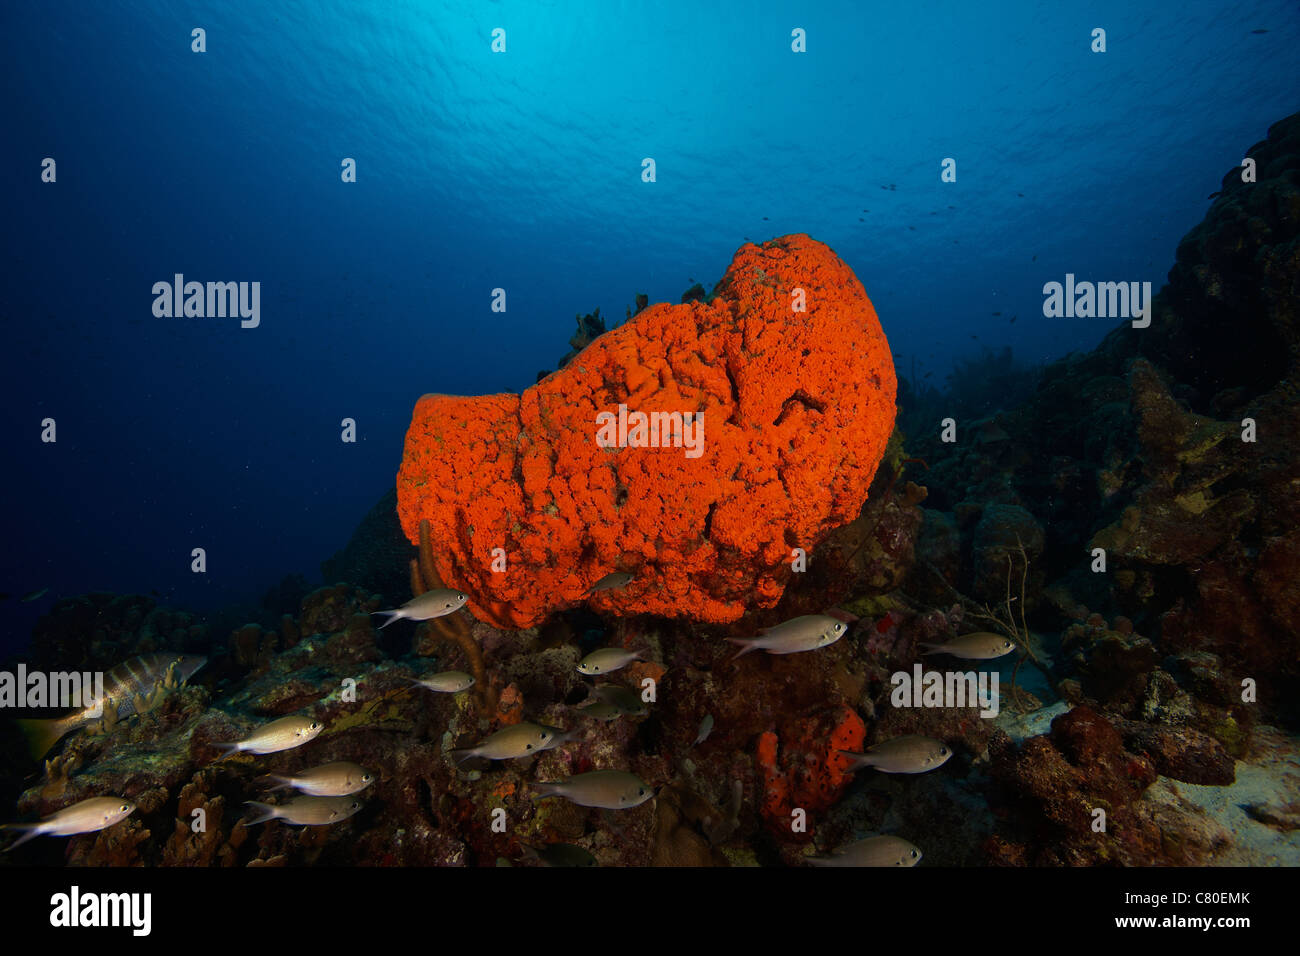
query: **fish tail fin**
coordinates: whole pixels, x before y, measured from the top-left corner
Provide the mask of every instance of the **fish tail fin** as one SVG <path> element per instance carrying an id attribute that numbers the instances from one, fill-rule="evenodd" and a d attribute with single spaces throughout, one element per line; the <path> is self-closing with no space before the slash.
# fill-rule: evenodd
<path id="1" fill-rule="evenodd" d="M 860 754 L 836 749 L 834 752 L 842 758 L 846 765 L 845 770 L 856 770 L 865 768 L 871 766 L 870 755 L 866 754 Z"/>
<path id="2" fill-rule="evenodd" d="M 273 792 L 282 790 L 293 787 L 293 783 L 291 779 L 283 776 L 271 774 L 266 776 L 266 780 L 273 782 L 275 785 L 268 788 L 267 792 Z"/>
<path id="3" fill-rule="evenodd" d="M 22 836 L 7 847 L 5 853 L 29 841 L 42 834 L 44 831 L 41 824 L 37 823 L 35 824 L 9 824 L 3 825 L 0 829 L 24 831 Z"/>
<path id="4" fill-rule="evenodd" d="M 474 748 L 461 748 L 448 751 L 448 754 L 458 766 L 459 765 L 474 756 Z"/>
<path id="5" fill-rule="evenodd" d="M 735 644 L 743 648 L 735 654 L 730 660 L 733 661 L 750 652 L 757 649 L 756 642 L 750 639 L 730 638 L 725 638 L 729 642 Z"/>
<path id="6" fill-rule="evenodd" d="M 399 610 L 388 610 L 372 612 L 379 615 L 387 615 L 388 619 L 377 629 L 382 629 L 386 627 L 403 616 Z"/>
<path id="7" fill-rule="evenodd" d="M 275 818 L 276 816 L 276 807 L 270 804 L 257 801 L 246 801 L 246 806 L 254 807 L 257 811 L 257 815 L 250 820 L 245 821 L 245 826 L 250 826 L 262 823 Z"/>
<path id="8" fill-rule="evenodd" d="M 922 656 L 940 652 L 937 650 L 941 645 L 930 643 L 918 642 L 918 646 L 926 649 L 922 651 Z"/>
<path id="9" fill-rule="evenodd" d="M 26 739 L 31 756 L 39 762 L 71 728 L 64 719 L 19 719 L 17 723 L 21 732 Z"/>
<path id="10" fill-rule="evenodd" d="M 221 749 L 222 753 L 213 763 L 220 762 L 240 752 L 240 744 L 237 742 L 233 743 L 221 742 L 213 742 L 211 746 Z"/>
<path id="11" fill-rule="evenodd" d="M 554 783 L 549 783 L 535 782 L 530 785 L 539 792 L 534 793 L 531 799 L 537 801 L 548 797 L 560 795 L 558 789 L 559 785 Z"/>

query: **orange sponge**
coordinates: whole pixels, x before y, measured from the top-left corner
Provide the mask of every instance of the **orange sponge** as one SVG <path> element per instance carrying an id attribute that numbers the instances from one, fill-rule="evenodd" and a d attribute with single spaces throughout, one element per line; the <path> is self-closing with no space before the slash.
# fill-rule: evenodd
<path id="1" fill-rule="evenodd" d="M 398 511 L 404 532 L 415 543 L 421 518 L 428 518 L 438 547 L 438 572 L 447 585 L 467 592 L 473 615 L 503 629 L 533 626 L 555 610 L 589 600 L 595 608 L 620 614 L 649 613 L 715 622 L 732 622 L 750 608 L 774 606 L 789 580 L 793 547 L 811 553 L 828 532 L 857 516 L 893 428 L 896 383 L 889 349 L 873 307 L 852 271 L 825 245 L 801 234 L 741 247 L 710 302 L 650 306 L 624 325 L 599 337 L 564 368 L 520 394 L 464 398 L 429 394 L 417 401 L 397 479 Z M 633 574 L 631 584 L 585 597 L 592 584 L 616 569 Z M 655 432 L 637 430 L 635 412 L 662 420 Z"/>

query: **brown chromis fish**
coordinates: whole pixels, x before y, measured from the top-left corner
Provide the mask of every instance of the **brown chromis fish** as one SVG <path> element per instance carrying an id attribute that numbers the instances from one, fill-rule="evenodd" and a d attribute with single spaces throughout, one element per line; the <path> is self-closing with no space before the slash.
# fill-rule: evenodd
<path id="1" fill-rule="evenodd" d="M 529 756 L 550 748 L 558 734 L 564 733 L 554 728 L 527 722 L 523 722 L 504 728 L 490 735 L 474 747 L 451 750 L 450 755 L 458 764 L 472 757 L 479 757 L 491 760 L 506 760 Z"/>
<path id="2" fill-rule="evenodd" d="M 829 857 L 806 857 L 807 864 L 815 866 L 854 867 L 914 867 L 922 857 L 921 851 L 908 841 L 899 837 L 886 835 L 866 838 L 836 849 Z"/>
<path id="3" fill-rule="evenodd" d="M 204 656 L 166 652 L 141 655 L 116 665 L 103 675 L 103 698 L 92 701 L 75 713 L 54 719 L 19 719 L 18 724 L 28 742 L 31 753 L 37 759 L 43 757 L 63 736 L 103 719 L 106 712 L 113 710 L 110 720 L 123 721 L 135 712 L 137 698 L 148 697 L 158 686 L 179 687 L 208 661 Z M 98 689 L 85 688 L 92 694 Z"/>
<path id="4" fill-rule="evenodd" d="M 554 867 L 589 867 L 598 865 L 596 858 L 588 850 L 572 844 L 562 843 L 554 843 L 539 847 L 534 847 L 526 844 L 522 845 L 525 858 L 533 860 L 543 866 Z"/>
<path id="5" fill-rule="evenodd" d="M 926 649 L 922 654 L 947 654 L 961 659 L 978 660 L 987 660 L 994 659 L 1016 650 L 1016 644 L 1005 636 L 987 632 L 976 632 L 957 637 L 943 644 L 920 644 Z"/>
<path id="6" fill-rule="evenodd" d="M 837 752 L 850 761 L 848 769 L 853 770 L 869 767 L 888 773 L 914 774 L 927 772 L 943 765 L 952 755 L 952 750 L 939 740 L 919 735 L 908 735 L 880 742 L 861 754 L 844 751 Z"/>
<path id="7" fill-rule="evenodd" d="M 611 809 L 628 809 L 638 806 L 654 796 L 653 790 L 633 774 L 614 770 L 601 770 L 576 775 L 566 780 L 552 783 L 537 782 L 531 785 L 539 791 L 532 799 L 537 800 L 553 796 L 559 796 L 581 806 Z"/>
<path id="8" fill-rule="evenodd" d="M 121 797 L 107 796 L 87 799 L 57 812 L 37 823 L 29 824 L 8 824 L 3 828 L 26 831 L 23 836 L 12 844 L 8 849 L 12 849 L 40 835 L 67 836 L 97 831 L 110 827 L 130 815 L 136 808 L 135 804 Z"/>
<path id="9" fill-rule="evenodd" d="M 239 752 L 249 752 L 257 754 L 275 753 L 301 746 L 318 736 L 324 728 L 322 723 L 303 716 L 288 716 L 270 722 L 255 731 L 243 740 L 237 742 L 217 743 L 212 745 L 225 750 L 220 760 Z"/>
<path id="10" fill-rule="evenodd" d="M 634 578 L 631 573 L 615 571 L 605 575 L 593 584 L 586 592 L 588 596 L 604 591 L 624 589 Z"/>
<path id="11" fill-rule="evenodd" d="M 256 825 L 270 820 L 277 819 L 292 825 L 327 825 L 345 820 L 363 808 L 362 800 L 353 796 L 299 796 L 276 806 L 256 801 L 246 801 L 247 805 L 254 807 L 258 812 L 254 818 L 245 822 L 246 826 Z"/>
<path id="12" fill-rule="evenodd" d="M 438 588 L 424 593 L 396 609 L 374 612 L 378 614 L 387 615 L 389 619 L 379 628 L 381 629 L 399 619 L 407 619 L 415 621 L 424 621 L 444 616 L 455 612 L 467 603 L 467 594 L 450 589 Z"/>
<path id="13" fill-rule="evenodd" d="M 634 651 L 629 651 L 619 648 L 603 648 L 593 652 L 582 659 L 576 669 L 581 673 L 588 676 L 604 674 L 620 669 L 633 662 L 641 659 L 640 652 Z"/>
<path id="14" fill-rule="evenodd" d="M 373 775 L 355 763 L 341 761 L 327 764 L 291 775 L 268 775 L 276 784 L 270 791 L 292 788 L 306 794 L 318 796 L 346 796 L 363 790 L 375 780 Z"/>
<path id="15" fill-rule="evenodd" d="M 452 670 L 437 673 L 425 678 L 417 679 L 410 679 L 412 683 L 432 691 L 442 693 L 457 693 L 465 690 L 474 685 L 475 681 L 471 675 L 464 672 Z"/>
<path id="16" fill-rule="evenodd" d="M 621 713 L 631 716 L 643 716 L 649 713 L 649 709 L 639 693 L 623 685 L 607 684 L 594 688 L 594 697 L 599 701 L 613 707 Z"/>
<path id="17" fill-rule="evenodd" d="M 804 615 L 764 630 L 759 637 L 747 639 L 726 638 L 730 642 L 742 648 L 731 660 L 755 650 L 763 650 L 770 654 L 782 655 L 812 650 L 827 646 L 840 639 L 847 632 L 847 625 L 842 621 L 827 615 Z"/>
<path id="18" fill-rule="evenodd" d="M 712 732 L 715 722 L 712 714 L 706 714 L 701 722 L 695 739 L 692 746 L 697 746 L 706 741 Z"/>

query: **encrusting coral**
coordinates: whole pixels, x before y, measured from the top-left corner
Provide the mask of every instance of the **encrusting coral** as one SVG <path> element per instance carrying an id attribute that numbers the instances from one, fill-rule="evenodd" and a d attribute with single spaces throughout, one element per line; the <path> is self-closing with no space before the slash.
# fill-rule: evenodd
<path id="1" fill-rule="evenodd" d="M 445 548 L 435 557 L 439 579 L 468 594 L 473 616 L 496 627 L 525 628 L 586 599 L 590 585 L 615 569 L 635 575 L 629 586 L 589 598 L 595 608 L 624 615 L 648 613 L 714 622 L 733 622 L 751 607 L 773 607 L 791 579 L 792 548 L 811 552 L 829 532 L 857 517 L 893 427 L 896 382 L 889 350 L 873 307 L 853 272 L 826 246 L 800 234 L 742 246 L 709 301 L 654 305 L 589 344 L 571 364 L 522 393 L 469 398 L 426 394 L 416 405 L 397 479 L 399 516 L 408 539 L 416 541 L 424 519 Z M 602 444 L 597 434 L 600 413 L 627 416 L 620 440 Z M 659 416 L 664 432 L 656 443 L 632 424 L 632 413 Z M 704 415 L 688 426 L 682 415 Z"/>

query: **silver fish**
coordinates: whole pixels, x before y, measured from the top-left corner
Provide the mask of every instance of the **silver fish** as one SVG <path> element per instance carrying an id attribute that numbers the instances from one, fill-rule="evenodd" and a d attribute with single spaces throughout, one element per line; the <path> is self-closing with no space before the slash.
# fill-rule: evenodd
<path id="1" fill-rule="evenodd" d="M 277 806 L 256 801 L 246 801 L 247 805 L 257 808 L 258 814 L 244 825 L 250 826 L 277 819 L 293 825 L 327 825 L 345 820 L 360 810 L 364 804 L 359 798 L 352 796 L 298 796 Z"/>
<path id="2" fill-rule="evenodd" d="M 465 690 L 474 685 L 475 681 L 471 675 L 464 672 L 451 670 L 438 673 L 422 679 L 411 679 L 412 683 L 423 687 L 429 690 L 442 693 L 457 693 Z"/>
<path id="3" fill-rule="evenodd" d="M 63 736 L 96 722 L 112 711 L 106 719 L 116 722 L 124 720 L 136 711 L 136 697 L 148 697 L 158 686 L 179 687 L 208 661 L 204 656 L 165 652 L 142 655 L 116 665 L 103 675 L 103 697 L 90 702 L 78 712 L 56 719 L 21 719 L 17 722 L 28 742 L 31 753 L 37 759 L 43 757 Z"/>
<path id="4" fill-rule="evenodd" d="M 696 737 L 692 745 L 693 747 L 703 743 L 710 735 L 714 726 L 714 719 L 712 714 L 706 714 L 702 720 Z"/>
<path id="5" fill-rule="evenodd" d="M 67 836 L 101 830 L 113 825 L 130 815 L 137 808 L 134 803 L 121 797 L 108 796 L 87 799 L 57 812 L 37 823 L 31 824 L 8 824 L 3 828 L 26 831 L 24 835 L 10 846 L 10 850 L 40 835 Z"/>
<path id="6" fill-rule="evenodd" d="M 619 648 L 601 648 L 584 657 L 576 669 L 584 675 L 591 676 L 609 673 L 622 668 L 634 661 L 642 659 L 639 651 L 629 651 Z"/>
<path id="7" fill-rule="evenodd" d="M 532 786 L 540 791 L 533 800 L 554 796 L 561 796 L 580 806 L 614 809 L 631 809 L 654 797 L 652 789 L 632 773 L 613 770 L 601 770 L 576 775 L 563 781 L 549 783 L 537 782 Z"/>
<path id="8" fill-rule="evenodd" d="M 726 638 L 730 642 L 743 648 L 733 656 L 733 660 L 753 650 L 764 650 L 770 654 L 782 655 L 818 649 L 838 641 L 847 631 L 847 624 L 827 615 L 805 615 L 790 620 L 763 631 L 761 636 L 749 639 Z"/>
<path id="9" fill-rule="evenodd" d="M 923 643 L 919 645 L 926 649 L 922 656 L 930 654 L 948 654 L 957 658 L 973 660 L 985 660 L 994 659 L 1016 650 L 1016 644 L 1005 636 L 987 632 L 976 632 L 957 637 L 943 644 Z"/>
<path id="10" fill-rule="evenodd" d="M 492 734 L 475 747 L 452 750 L 449 755 L 459 763 L 472 757 L 480 757 L 492 760 L 506 760 L 528 756 L 549 748 L 556 735 L 556 729 L 527 722 L 522 722 L 504 728 Z"/>
<path id="11" fill-rule="evenodd" d="M 320 734 L 324 728 L 322 723 L 307 717 L 292 715 L 272 721 L 255 731 L 243 740 L 236 742 L 216 743 L 212 745 L 225 750 L 221 759 L 243 751 L 259 754 L 273 753 L 295 748 L 308 742 Z"/>
<path id="12" fill-rule="evenodd" d="M 605 575 L 593 584 L 586 593 L 588 596 L 603 591 L 624 589 L 635 577 L 629 573 L 615 571 Z"/>
<path id="13" fill-rule="evenodd" d="M 386 627 L 397 619 L 407 619 L 415 621 L 422 621 L 436 618 L 451 614 L 463 607 L 467 601 L 467 594 L 450 589 L 438 588 L 424 593 L 396 609 L 374 612 L 390 617 L 379 629 Z"/>
<path id="14" fill-rule="evenodd" d="M 625 686 L 616 684 L 606 684 L 594 688 L 595 697 L 602 702 L 612 706 L 622 713 L 633 716 L 643 716 L 649 713 L 649 709 L 639 693 Z"/>
<path id="15" fill-rule="evenodd" d="M 921 851 L 908 841 L 899 837 L 886 835 L 866 838 L 836 849 L 830 857 L 807 857 L 807 864 L 815 866 L 853 867 L 886 867 L 890 866 L 907 867 L 915 866 L 922 857 Z"/>
<path id="16" fill-rule="evenodd" d="M 607 722 L 617 719 L 623 715 L 623 711 L 612 703 L 598 699 L 594 701 L 586 701 L 574 708 L 583 716 L 602 721 Z"/>
<path id="17" fill-rule="evenodd" d="M 907 735 L 881 742 L 871 747 L 863 755 L 842 750 L 837 752 L 851 761 L 848 769 L 855 770 L 867 767 L 872 767 L 882 772 L 912 774 L 928 772 L 944 764 L 952 755 L 952 750 L 939 740 L 921 735 Z"/>
<path id="18" fill-rule="evenodd" d="M 20 599 L 22 603 L 29 603 L 37 601 L 49 591 L 48 587 L 29 592 Z"/>
<path id="19" fill-rule="evenodd" d="M 291 775 L 269 775 L 277 784 L 271 791 L 292 788 L 309 795 L 322 796 L 346 796 L 363 790 L 374 781 L 374 775 L 354 763 L 341 761 L 327 764 Z"/>

